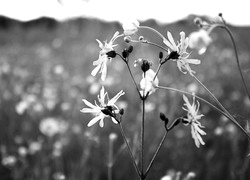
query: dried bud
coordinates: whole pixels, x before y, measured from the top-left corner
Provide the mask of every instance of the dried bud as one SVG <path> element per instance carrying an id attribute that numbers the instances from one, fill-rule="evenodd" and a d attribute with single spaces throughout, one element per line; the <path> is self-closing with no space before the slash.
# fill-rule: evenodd
<path id="1" fill-rule="evenodd" d="M 133 46 L 129 46 L 127 50 L 129 52 L 127 53 L 132 53 L 133 49 Z"/>
<path id="2" fill-rule="evenodd" d="M 131 41 L 131 37 L 129 36 L 125 36 L 124 38 L 124 42 L 129 43 Z"/>
<path id="3" fill-rule="evenodd" d="M 159 54 L 159 59 L 162 59 L 163 57 L 163 52 L 160 51 Z"/>
<path id="4" fill-rule="evenodd" d="M 124 114 L 124 109 L 123 108 L 119 110 L 119 114 L 122 115 Z"/>
<path id="5" fill-rule="evenodd" d="M 218 16 L 222 17 L 222 13 L 219 13 Z"/>
<path id="6" fill-rule="evenodd" d="M 127 49 L 123 50 L 122 54 L 123 58 L 127 58 L 129 55 L 129 53 Z"/>
<path id="7" fill-rule="evenodd" d="M 142 71 L 145 72 L 149 70 L 150 68 L 150 64 L 147 60 L 143 60 L 141 67 Z"/>
<path id="8" fill-rule="evenodd" d="M 116 56 L 116 52 L 113 50 L 106 53 L 106 55 L 110 58 L 115 58 Z"/>
<path id="9" fill-rule="evenodd" d="M 160 113 L 160 119 L 165 122 L 167 121 L 168 122 L 169 121 L 167 117 L 166 117 L 164 113 Z"/>

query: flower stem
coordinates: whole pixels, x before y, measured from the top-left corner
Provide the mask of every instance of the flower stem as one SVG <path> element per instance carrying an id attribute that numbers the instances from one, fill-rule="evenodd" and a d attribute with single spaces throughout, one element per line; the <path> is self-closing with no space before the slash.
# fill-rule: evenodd
<path id="1" fill-rule="evenodd" d="M 239 124 L 231 115 L 225 112 L 218 108 L 217 107 L 206 100 L 196 95 L 195 96 L 196 98 L 204 102 L 209 105 L 209 106 L 213 108 L 222 114 L 229 119 L 244 132 L 244 133 L 250 140 L 250 136 L 249 135 Z M 193 96 L 192 93 L 191 93 L 184 91 L 169 87 L 157 86 L 158 89 L 168 90 L 176 92 L 183 94 L 184 94 L 188 95 Z"/>
<path id="2" fill-rule="evenodd" d="M 139 178 L 141 178 L 141 174 L 139 169 L 136 163 L 136 161 L 134 157 L 130 146 L 125 135 L 123 128 L 120 122 L 117 124 L 119 124 L 119 128 L 122 135 L 123 139 L 126 144 L 127 147 L 132 161 L 135 169 Z"/>
<path id="3" fill-rule="evenodd" d="M 143 97 L 142 102 L 142 114 L 141 129 L 141 175 L 144 176 L 144 138 L 145 122 L 145 100 Z"/>
<path id="4" fill-rule="evenodd" d="M 147 29 L 155 33 L 161 37 L 162 39 L 166 39 L 165 38 L 160 32 L 155 29 L 151 27 L 145 26 L 139 26 L 140 29 Z"/>
<path id="5" fill-rule="evenodd" d="M 146 178 L 146 177 L 150 170 L 153 164 L 156 157 L 164 142 L 167 136 L 168 132 L 169 131 L 165 131 L 165 133 L 161 140 L 161 141 L 158 146 L 157 149 L 154 154 L 146 170 L 144 177 Z"/>
<path id="6" fill-rule="evenodd" d="M 232 42 L 235 55 L 236 61 L 237 66 L 241 77 L 244 88 L 248 96 L 249 101 L 250 99 L 250 94 L 245 81 L 245 78 L 244 78 L 242 70 L 240 66 L 238 53 L 235 41 L 232 33 L 230 29 L 226 24 L 224 20 L 225 19 L 222 19 L 224 24 L 224 25 L 219 24 L 215 25 L 214 25 L 212 29 L 217 28 L 217 27 L 226 30 L 226 31 L 230 37 L 230 38 Z"/>
<path id="7" fill-rule="evenodd" d="M 220 108 L 230 117 L 229 119 L 237 126 L 246 134 L 249 139 L 250 139 L 250 136 L 244 129 L 237 121 L 226 109 L 218 100 L 210 90 L 195 76 L 193 75 L 191 76 L 202 86 L 213 99 Z"/>
<path id="8" fill-rule="evenodd" d="M 135 80 L 129 65 L 127 60 L 124 58 L 118 53 L 117 54 L 125 63 L 128 69 L 130 75 L 132 79 L 133 83 L 135 86 L 138 93 L 141 99 L 143 97 L 141 96 L 139 88 Z"/>
<path id="9" fill-rule="evenodd" d="M 136 43 L 142 43 L 151 45 L 159 48 L 167 52 L 168 52 L 168 49 L 165 48 L 160 45 L 157 44 L 149 41 L 147 40 L 137 41 L 139 40 L 132 40 L 131 38 L 131 42 Z"/>

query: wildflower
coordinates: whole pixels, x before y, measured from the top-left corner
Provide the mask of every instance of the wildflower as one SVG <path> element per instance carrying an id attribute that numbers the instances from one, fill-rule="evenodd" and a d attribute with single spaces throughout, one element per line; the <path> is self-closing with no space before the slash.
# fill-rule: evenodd
<path id="1" fill-rule="evenodd" d="M 173 52 L 169 52 L 169 56 L 167 60 L 170 59 L 177 61 L 177 66 L 180 71 L 185 74 L 186 74 L 188 71 L 190 75 L 192 75 L 196 72 L 190 68 L 189 64 L 200 64 L 200 60 L 196 59 L 188 59 L 188 58 L 190 54 L 186 52 L 187 46 L 188 48 L 188 37 L 185 38 L 185 34 L 184 32 L 180 32 L 181 40 L 180 38 L 180 43 L 176 44 L 170 32 L 168 32 L 167 35 L 169 40 L 165 39 L 163 41 L 172 51 Z"/>
<path id="2" fill-rule="evenodd" d="M 145 95 L 149 93 L 149 95 L 153 93 L 154 91 L 155 93 L 156 88 L 154 87 L 158 86 L 159 82 L 158 78 L 154 76 L 156 75 L 154 71 L 151 69 L 150 69 L 144 73 L 143 74 L 142 79 L 140 83 L 140 86 L 143 91 L 141 91 L 141 94 L 145 93 L 143 94 Z"/>
<path id="3" fill-rule="evenodd" d="M 86 113 L 90 113 L 94 115 L 95 117 L 91 120 L 90 121 L 87 126 L 89 127 L 100 121 L 99 123 L 100 127 L 103 127 L 104 125 L 104 118 L 107 117 L 111 117 L 112 121 L 115 123 L 117 123 L 117 121 L 114 117 L 115 114 L 113 113 L 118 113 L 119 111 L 118 107 L 115 104 L 119 97 L 125 94 L 126 93 L 122 90 L 116 95 L 111 99 L 109 100 L 107 92 L 106 93 L 103 86 L 100 91 L 100 93 L 97 97 L 100 104 L 101 105 L 97 105 L 96 100 L 94 105 L 85 99 L 83 99 L 83 102 L 90 108 L 83 108 L 81 111 L 81 112 Z M 107 103 L 104 101 L 108 101 Z"/>
<path id="4" fill-rule="evenodd" d="M 209 34 L 206 30 L 202 29 L 198 30 L 200 31 L 192 32 L 189 36 L 189 47 L 194 49 L 198 50 L 198 53 L 201 54 L 205 53 L 206 50 L 208 46 L 212 41 L 211 36 L 210 38 Z"/>
<path id="5" fill-rule="evenodd" d="M 138 31 L 139 23 L 136 19 L 128 19 L 124 21 L 122 25 L 124 31 L 124 35 L 127 36 L 133 35 L 134 34 Z"/>
<path id="6" fill-rule="evenodd" d="M 111 58 L 107 53 L 114 50 L 113 48 L 118 45 L 113 45 L 114 41 L 119 37 L 120 37 L 119 32 L 117 31 L 112 38 L 108 44 L 105 40 L 104 44 L 97 39 L 96 39 L 99 44 L 99 46 L 101 49 L 98 60 L 94 61 L 93 64 L 95 66 L 97 66 L 92 70 L 91 75 L 94 76 L 96 75 L 99 70 L 102 75 L 101 74 L 101 79 L 104 81 L 106 77 L 107 73 L 107 62 L 112 60 L 112 56 Z"/>
<path id="7" fill-rule="evenodd" d="M 45 135 L 49 137 L 53 137 L 55 135 L 59 133 L 63 133 L 67 130 L 68 126 L 68 124 L 66 122 L 56 119 L 52 117 L 49 117 L 44 119 L 40 122 L 39 127 L 40 131 Z"/>
<path id="8" fill-rule="evenodd" d="M 188 99 L 185 95 L 183 95 L 183 99 L 185 103 L 183 108 L 186 112 L 187 110 L 187 117 L 183 119 L 183 123 L 186 125 L 191 125 L 191 133 L 193 140 L 194 138 L 195 144 L 199 149 L 200 144 L 204 145 L 205 144 L 201 137 L 201 135 L 206 135 L 206 133 L 200 128 L 204 128 L 198 120 L 202 118 L 200 117 L 203 117 L 203 114 L 198 114 L 199 108 L 199 104 L 198 100 L 196 105 L 195 102 L 195 94 L 193 94 L 193 102 L 191 105 Z"/>

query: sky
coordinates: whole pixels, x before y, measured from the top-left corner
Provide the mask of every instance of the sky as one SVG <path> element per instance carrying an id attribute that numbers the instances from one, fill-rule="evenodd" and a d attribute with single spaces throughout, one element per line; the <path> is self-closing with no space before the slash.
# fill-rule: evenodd
<path id="1" fill-rule="evenodd" d="M 0 0 L 0 14 L 15 19 L 26 21 L 38 18 L 44 16 L 54 18 L 61 21 L 76 17 L 88 17 L 101 19 L 107 21 L 122 21 L 127 18 L 134 18 L 138 20 L 156 19 L 158 21 L 164 23 L 170 23 L 186 17 L 191 14 L 198 15 L 207 15 L 211 17 L 217 17 L 218 13 L 222 13 L 227 22 L 233 25 L 244 26 L 250 25 L 250 19 L 249 0 L 195 0 Z"/>

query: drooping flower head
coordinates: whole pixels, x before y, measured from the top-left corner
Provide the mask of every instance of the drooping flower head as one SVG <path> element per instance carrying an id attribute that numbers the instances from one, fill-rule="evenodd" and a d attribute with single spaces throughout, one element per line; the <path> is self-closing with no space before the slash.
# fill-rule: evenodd
<path id="1" fill-rule="evenodd" d="M 123 26 L 124 34 L 125 36 L 129 36 L 135 34 L 138 30 L 139 25 L 140 25 L 138 21 L 135 19 L 125 19 L 127 20 L 123 21 L 122 28 Z"/>
<path id="2" fill-rule="evenodd" d="M 158 78 L 156 77 L 155 76 L 156 73 L 151 69 L 147 70 L 144 74 L 143 72 L 142 79 L 140 82 L 140 87 L 142 90 L 141 92 L 142 96 L 147 94 L 148 92 L 149 94 L 149 95 L 155 92 L 156 90 L 156 86 L 158 86 L 159 82 Z"/>
<path id="3" fill-rule="evenodd" d="M 205 53 L 206 50 L 208 46 L 212 41 L 211 37 L 209 35 L 208 31 L 204 30 L 205 29 L 201 29 L 198 31 L 192 32 L 189 36 L 189 47 L 194 49 L 198 50 L 198 53 L 201 54 Z"/>
<path id="4" fill-rule="evenodd" d="M 196 59 L 188 59 L 188 58 L 190 54 L 185 50 L 188 48 L 188 44 L 189 40 L 188 37 L 185 37 L 185 33 L 184 32 L 180 32 L 180 36 L 181 36 L 180 42 L 176 44 L 170 32 L 167 33 L 168 39 L 168 41 L 165 37 L 163 40 L 164 44 L 166 44 L 171 50 L 170 52 L 169 50 L 169 55 L 168 59 L 171 59 L 177 62 L 177 66 L 180 71 L 185 74 L 186 74 L 188 71 L 190 75 L 192 75 L 196 72 L 190 68 L 189 64 L 200 64 L 200 60 Z"/>
<path id="5" fill-rule="evenodd" d="M 89 127 L 100 121 L 99 123 L 100 127 L 103 127 L 104 125 L 104 118 L 109 117 L 111 117 L 112 121 L 117 124 L 117 120 L 113 117 L 115 114 L 119 112 L 119 109 L 115 104 L 119 97 L 125 94 L 126 93 L 122 90 L 116 95 L 111 99 L 108 98 L 108 95 L 103 86 L 100 91 L 100 93 L 97 97 L 98 99 L 99 105 L 98 105 L 95 100 L 95 105 L 94 105 L 85 99 L 83 99 L 83 102 L 89 107 L 87 108 L 83 108 L 81 111 L 81 112 L 86 113 L 90 113 L 95 116 L 88 124 L 87 126 Z"/>
<path id="6" fill-rule="evenodd" d="M 184 105 L 183 109 L 188 112 L 186 118 L 183 119 L 183 123 L 186 125 L 190 125 L 191 127 L 191 134 L 193 139 L 194 139 L 195 144 L 199 149 L 201 143 L 203 145 L 205 144 L 201 136 L 202 135 L 206 135 L 206 133 L 200 128 L 204 128 L 198 120 L 199 120 L 205 115 L 201 114 L 198 114 L 199 108 L 199 104 L 198 100 L 196 105 L 195 98 L 195 94 L 193 94 L 193 103 L 191 104 L 188 99 L 185 95 L 183 95 Z"/>
<path id="7" fill-rule="evenodd" d="M 104 43 L 104 44 L 97 39 L 95 40 L 98 42 L 99 46 L 101 49 L 98 60 L 94 61 L 93 64 L 95 66 L 97 66 L 92 70 L 91 75 L 94 76 L 96 75 L 98 71 L 102 74 L 101 77 L 102 80 L 104 81 L 106 77 L 107 73 L 107 64 L 108 60 L 112 61 L 112 57 L 107 54 L 108 53 L 112 51 L 114 51 L 113 47 L 118 46 L 113 44 L 116 39 L 121 36 L 118 31 L 117 31 L 112 38 L 108 44 L 106 40 Z"/>

